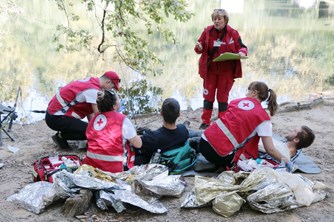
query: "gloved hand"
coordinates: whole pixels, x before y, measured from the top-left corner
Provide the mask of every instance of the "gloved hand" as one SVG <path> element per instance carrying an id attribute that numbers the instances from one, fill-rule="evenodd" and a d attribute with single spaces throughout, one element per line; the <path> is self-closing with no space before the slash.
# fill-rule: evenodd
<path id="1" fill-rule="evenodd" d="M 293 171 L 294 165 L 292 161 L 289 161 L 285 163 L 285 166 L 287 170 L 287 172 L 291 172 L 290 173 Z"/>

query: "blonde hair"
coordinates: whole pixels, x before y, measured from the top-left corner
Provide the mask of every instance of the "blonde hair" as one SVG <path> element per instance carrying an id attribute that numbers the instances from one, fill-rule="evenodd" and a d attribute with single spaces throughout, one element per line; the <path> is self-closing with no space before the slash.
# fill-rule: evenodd
<path id="1" fill-rule="evenodd" d="M 212 14 L 211 15 L 212 20 L 218 16 L 220 17 L 224 17 L 224 19 L 226 23 L 227 24 L 228 24 L 229 18 L 229 16 L 226 10 L 224 9 L 214 9 Z"/>

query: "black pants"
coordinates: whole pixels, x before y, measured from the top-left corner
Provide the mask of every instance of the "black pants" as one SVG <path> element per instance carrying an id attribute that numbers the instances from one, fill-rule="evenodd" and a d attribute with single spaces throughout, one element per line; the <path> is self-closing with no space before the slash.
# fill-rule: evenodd
<path id="1" fill-rule="evenodd" d="M 199 143 L 199 150 L 200 152 L 208 161 L 213 163 L 220 167 L 224 167 L 224 168 L 228 167 L 229 168 L 231 167 L 231 163 L 234 157 L 234 155 L 233 154 L 223 157 L 220 156 L 215 150 L 207 141 L 202 138 L 201 139 Z"/>
<path id="2" fill-rule="evenodd" d="M 63 139 L 70 140 L 85 140 L 87 139 L 85 134 L 88 123 L 81 120 L 73 117 L 63 116 L 51 115 L 47 112 L 46 111 L 45 119 L 46 123 L 50 129 L 61 132 L 61 135 Z"/>

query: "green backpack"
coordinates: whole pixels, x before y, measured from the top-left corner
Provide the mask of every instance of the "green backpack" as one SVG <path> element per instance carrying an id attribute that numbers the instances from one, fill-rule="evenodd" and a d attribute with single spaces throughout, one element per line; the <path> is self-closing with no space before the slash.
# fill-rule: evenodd
<path id="1" fill-rule="evenodd" d="M 169 169 L 169 174 L 179 174 L 191 167 L 195 164 L 198 158 L 198 155 L 195 150 L 190 146 L 188 141 L 187 141 L 184 146 L 167 151 L 163 152 L 161 155 L 160 163 L 167 166 Z"/>

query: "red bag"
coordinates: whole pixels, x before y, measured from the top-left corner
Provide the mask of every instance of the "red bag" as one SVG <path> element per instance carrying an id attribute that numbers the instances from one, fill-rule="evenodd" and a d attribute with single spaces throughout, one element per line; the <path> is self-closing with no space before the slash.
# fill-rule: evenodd
<path id="1" fill-rule="evenodd" d="M 64 169 L 70 172 L 72 172 L 76 170 L 82 163 L 80 158 L 76 155 L 58 155 L 54 156 L 50 156 L 41 158 L 37 160 L 33 163 L 33 180 L 34 182 L 41 181 L 47 181 L 53 183 L 53 180 L 52 175 L 57 172 Z"/>

